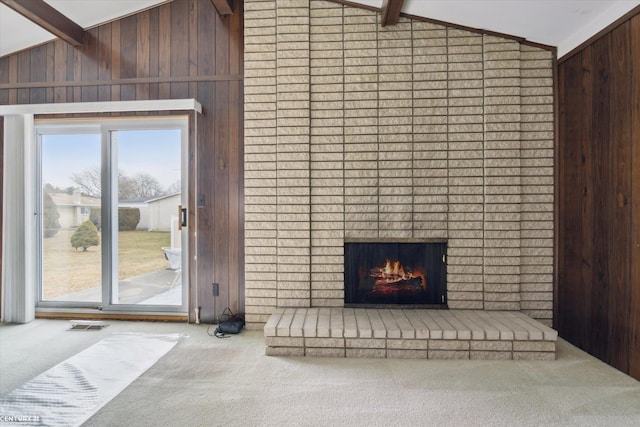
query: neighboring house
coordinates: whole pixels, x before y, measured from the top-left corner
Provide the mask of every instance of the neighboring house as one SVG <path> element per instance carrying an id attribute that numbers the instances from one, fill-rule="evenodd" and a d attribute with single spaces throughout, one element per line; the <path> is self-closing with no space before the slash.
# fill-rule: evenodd
<path id="1" fill-rule="evenodd" d="M 135 208 L 139 209 L 140 213 L 140 220 L 137 226 L 137 230 L 149 230 L 149 204 L 148 206 L 149 197 L 131 200 L 119 201 L 118 208 Z"/>
<path id="2" fill-rule="evenodd" d="M 49 193 L 57 208 L 59 215 L 59 222 L 62 229 L 76 228 L 85 221 L 89 219 L 91 208 L 99 208 L 101 203 L 99 198 L 82 195 L 78 190 L 72 194 L 62 193 Z"/>
<path id="3" fill-rule="evenodd" d="M 148 210 L 148 231 L 170 231 L 172 227 L 172 220 L 175 221 L 178 215 L 178 207 L 181 203 L 181 193 L 174 193 L 176 194 L 167 195 L 152 199 L 147 200 Z"/>
<path id="4" fill-rule="evenodd" d="M 140 220 L 137 227 L 138 230 L 159 231 L 171 231 L 172 220 L 177 222 L 177 207 L 180 203 L 180 192 L 151 199 L 140 199 L 119 201 L 119 208 L 136 208 L 140 210 Z M 100 208 L 101 202 L 99 198 L 82 195 L 78 190 L 72 194 L 60 193 L 49 193 L 60 215 L 59 220 L 61 229 L 75 228 L 90 218 L 91 208 Z"/>

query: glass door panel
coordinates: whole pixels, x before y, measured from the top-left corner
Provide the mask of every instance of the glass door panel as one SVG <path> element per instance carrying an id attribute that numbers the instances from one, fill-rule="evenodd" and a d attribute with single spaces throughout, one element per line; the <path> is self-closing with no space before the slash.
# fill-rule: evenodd
<path id="1" fill-rule="evenodd" d="M 112 174 L 117 174 L 117 207 L 114 211 L 113 230 L 118 235 L 113 238 L 117 279 L 112 281 L 111 304 L 124 305 L 183 306 L 182 265 L 182 249 L 181 212 L 178 207 L 182 204 L 182 134 L 180 129 L 156 129 L 152 130 L 119 130 L 110 132 L 112 159 Z"/>
<path id="2" fill-rule="evenodd" d="M 101 137 L 99 133 L 88 133 L 84 134 L 40 134 L 41 168 L 40 226 L 41 274 L 40 301 L 63 301 L 75 303 L 98 303 L 102 301 L 101 271 L 102 267 L 102 253 L 99 229 L 100 225 L 101 195 Z"/>

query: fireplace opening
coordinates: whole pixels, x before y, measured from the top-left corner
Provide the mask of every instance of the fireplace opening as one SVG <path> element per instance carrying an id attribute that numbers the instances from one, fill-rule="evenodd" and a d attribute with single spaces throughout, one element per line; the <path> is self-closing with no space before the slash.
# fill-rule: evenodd
<path id="1" fill-rule="evenodd" d="M 446 242 L 345 242 L 345 306 L 378 306 L 391 305 L 414 306 L 436 306 L 444 309 L 447 303 L 446 292 Z"/>

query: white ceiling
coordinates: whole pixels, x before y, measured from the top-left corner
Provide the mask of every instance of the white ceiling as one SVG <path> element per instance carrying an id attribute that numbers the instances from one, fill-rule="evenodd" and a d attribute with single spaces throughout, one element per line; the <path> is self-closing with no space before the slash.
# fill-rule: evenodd
<path id="1" fill-rule="evenodd" d="M 559 59 L 561 57 L 640 4 L 640 0 L 404 0 L 401 12 L 469 27 L 507 34 L 523 38 L 529 41 L 557 47 Z M 355 2 L 381 8 L 383 0 L 356 0 Z"/>
<path id="2" fill-rule="evenodd" d="M 534 42 L 557 47 L 559 58 L 635 7 L 640 5 L 640 0 L 404 0 L 402 11 L 406 13 L 465 26 L 513 35 Z M 168 0 L 44 0 L 84 28 L 92 27 L 154 6 Z M 53 39 L 51 35 L 0 3 L 0 57 Z M 350 0 L 354 2 L 379 8 L 384 0 Z"/>
<path id="3" fill-rule="evenodd" d="M 168 0 L 44 0 L 50 5 L 85 29 L 147 9 Z M 54 36 L 4 5 L 0 3 L 0 57 L 33 46 L 55 39 Z"/>

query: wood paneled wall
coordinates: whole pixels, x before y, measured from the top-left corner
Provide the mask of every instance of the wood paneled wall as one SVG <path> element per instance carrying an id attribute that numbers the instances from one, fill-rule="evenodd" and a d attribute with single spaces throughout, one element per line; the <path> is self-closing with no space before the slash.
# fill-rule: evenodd
<path id="1" fill-rule="evenodd" d="M 637 14 L 559 64 L 559 147 L 557 151 L 559 228 L 558 233 L 558 277 L 556 327 L 562 337 L 611 365 L 640 380 L 640 72 L 640 14 Z"/>
<path id="2" fill-rule="evenodd" d="M 199 119 L 196 149 L 198 194 L 204 197 L 205 205 L 198 208 L 197 239 L 197 272 L 193 268 L 192 277 L 197 277 L 199 294 L 197 299 L 203 322 L 210 322 L 227 307 L 236 312 L 244 310 L 243 216 L 243 1 L 234 1 L 234 15 L 219 16 L 210 0 L 175 0 L 157 7 L 89 30 L 84 47 L 77 49 L 59 39 L 0 59 L 0 104 L 15 104 L 194 98 L 203 105 L 203 114 Z M 211 286 L 214 282 L 220 284 L 220 296 L 213 298 Z M 188 315 L 193 321 L 194 311 L 192 306 Z M 190 194 L 191 201 L 195 200 L 196 194 Z"/>

